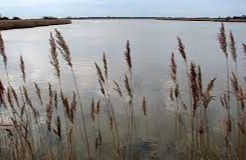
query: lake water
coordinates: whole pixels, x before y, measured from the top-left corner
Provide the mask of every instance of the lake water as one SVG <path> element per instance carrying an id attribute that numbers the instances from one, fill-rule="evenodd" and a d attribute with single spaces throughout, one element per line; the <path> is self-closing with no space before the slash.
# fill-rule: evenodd
<path id="1" fill-rule="evenodd" d="M 101 62 L 102 53 L 105 52 L 107 56 L 109 65 L 110 79 L 119 81 L 123 79 L 126 66 L 124 59 L 124 53 L 126 41 L 130 40 L 132 54 L 134 73 L 134 79 L 137 90 L 137 92 L 148 97 L 151 102 L 159 102 L 156 104 L 164 104 L 163 100 L 165 96 L 165 92 L 170 78 L 169 74 L 170 56 L 173 51 L 176 54 L 180 78 L 182 84 L 185 68 L 182 61 L 177 51 L 177 42 L 176 37 L 180 36 L 185 44 L 188 57 L 188 59 L 192 60 L 201 65 L 205 79 L 210 79 L 216 75 L 219 81 L 223 81 L 225 70 L 224 56 L 221 52 L 217 40 L 217 34 L 221 23 L 207 22 L 162 21 L 156 20 L 79 20 L 67 25 L 42 27 L 26 29 L 3 31 L 3 35 L 5 42 L 9 62 L 10 78 L 17 87 L 21 81 L 19 66 L 19 56 L 22 55 L 26 64 L 28 78 L 28 82 L 36 81 L 42 86 L 47 88 L 47 82 L 56 83 L 56 78 L 54 75 L 53 69 L 49 63 L 49 34 L 56 28 L 63 34 L 71 50 L 77 77 L 79 78 L 79 86 L 86 97 L 98 96 L 98 85 L 94 66 L 94 62 Z M 242 48 L 241 43 L 246 41 L 246 23 L 225 23 L 227 31 L 231 30 L 234 34 L 238 47 L 238 52 L 242 55 Z M 64 88 L 67 90 L 73 89 L 71 86 L 70 72 L 64 64 L 62 75 Z M 239 69 L 243 69 L 245 62 L 240 55 Z M 224 87 L 222 83 L 218 83 L 216 87 Z"/>
<path id="2" fill-rule="evenodd" d="M 106 53 L 109 65 L 110 84 L 114 79 L 119 82 L 123 87 L 123 82 L 124 74 L 127 70 L 124 57 L 125 45 L 128 39 L 131 45 L 133 65 L 133 77 L 135 92 L 135 99 L 137 106 L 136 110 L 140 110 L 139 102 L 141 102 L 141 97 L 146 96 L 149 111 L 153 113 L 152 119 L 155 130 L 159 130 L 162 126 L 161 132 L 166 133 L 165 126 L 171 126 L 170 122 L 166 121 L 166 117 L 162 116 L 164 112 L 174 110 L 169 108 L 169 100 L 170 74 L 169 70 L 171 53 L 175 52 L 178 69 L 178 80 L 180 84 L 182 96 L 186 99 L 187 87 L 187 82 L 185 76 L 185 65 L 177 50 L 177 36 L 181 37 L 185 45 L 189 61 L 191 60 L 201 65 L 205 84 L 210 79 L 217 76 L 216 86 L 214 94 L 219 97 L 225 87 L 225 58 L 219 47 L 217 40 L 217 34 L 221 23 L 211 22 L 196 22 L 174 21 L 146 20 L 79 20 L 67 25 L 42 27 L 26 29 L 2 31 L 5 42 L 8 59 L 9 70 L 11 83 L 16 87 L 22 84 L 21 75 L 19 68 L 19 56 L 22 55 L 26 65 L 26 69 L 29 86 L 35 81 L 41 86 L 43 90 L 47 90 L 48 82 L 57 86 L 57 81 L 52 67 L 49 62 L 49 34 L 56 28 L 63 34 L 70 48 L 77 78 L 85 106 L 89 109 L 90 100 L 94 97 L 101 98 L 95 69 L 94 62 L 101 64 L 103 52 Z M 242 42 L 246 42 L 246 23 L 224 23 L 228 33 L 231 30 L 234 34 L 237 43 L 238 59 L 239 59 L 238 70 L 241 75 L 245 75 L 245 69 L 246 63 L 243 52 Z M 62 81 L 63 89 L 70 94 L 74 89 L 69 69 L 63 61 L 62 70 Z M 1 79 L 5 79 L 2 64 L 0 69 Z M 116 110 L 121 114 L 122 108 L 116 106 Z M 212 103 L 214 106 L 220 102 L 218 100 Z M 116 92 L 110 92 L 116 97 Z M 211 113 L 214 115 L 218 114 L 218 112 Z M 230 67 L 234 67 L 233 62 Z M 219 110 L 214 108 L 212 110 Z"/>

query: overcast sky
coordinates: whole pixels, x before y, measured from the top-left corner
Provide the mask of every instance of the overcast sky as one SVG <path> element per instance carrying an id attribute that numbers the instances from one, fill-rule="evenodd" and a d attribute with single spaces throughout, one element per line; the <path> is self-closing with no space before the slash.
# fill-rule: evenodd
<path id="1" fill-rule="evenodd" d="M 227 16 L 242 15 L 246 14 L 246 0 L 0 0 L 0 13 L 4 16 L 36 17 L 49 16 L 56 16 L 60 17 L 73 16 L 184 16 L 189 17 L 210 16 L 214 17 L 221 16 Z"/>

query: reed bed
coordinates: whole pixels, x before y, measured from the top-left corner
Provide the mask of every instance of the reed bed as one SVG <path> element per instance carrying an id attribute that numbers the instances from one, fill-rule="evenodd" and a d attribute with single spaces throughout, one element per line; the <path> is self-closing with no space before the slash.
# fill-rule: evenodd
<path id="1" fill-rule="evenodd" d="M 39 19 L 28 19 L 24 20 L 0 20 L 0 30 L 16 29 L 25 28 L 30 28 L 44 26 L 54 25 L 71 24 L 72 22 L 70 20 L 62 19 L 49 20 Z"/>
<path id="2" fill-rule="evenodd" d="M 90 108 L 90 114 L 86 112 L 81 91 L 78 86 L 79 81 L 75 73 L 70 49 L 60 31 L 56 30 L 50 34 L 49 42 L 50 46 L 50 63 L 57 79 L 57 85 L 47 82 L 47 89 L 41 88 L 37 82 L 33 82 L 33 86 L 28 86 L 27 80 L 29 76 L 26 72 L 25 58 L 20 56 L 19 65 L 22 84 L 19 88 L 14 88 L 9 80 L 7 55 L 4 41 L 0 32 L 0 51 L 5 75 L 0 77 L 0 104 L 1 108 L 0 139 L 0 159 L 65 159 L 78 159 L 99 160 L 108 159 L 125 160 L 148 159 L 173 159 L 212 160 L 233 159 L 242 160 L 246 159 L 246 139 L 245 82 L 238 72 L 238 51 L 233 33 L 230 31 L 228 35 L 222 22 L 218 34 L 218 44 L 225 58 L 226 78 L 225 88 L 221 92 L 221 96 L 214 95 L 213 91 L 216 85 L 216 76 L 206 82 L 203 77 L 202 67 L 190 59 L 181 37 L 177 37 L 177 44 L 178 54 L 172 52 L 170 62 L 170 78 L 173 84 L 170 88 L 169 94 L 170 104 L 175 110 L 172 114 L 174 127 L 169 129 L 175 135 L 174 139 L 170 138 L 170 144 L 160 145 L 162 135 L 156 137 L 151 126 L 156 122 L 150 117 L 148 97 L 144 96 L 139 101 L 134 84 L 134 67 L 131 47 L 128 40 L 123 54 L 126 66 L 126 72 L 122 74 L 124 78 L 118 82 L 111 79 L 109 72 L 107 53 L 103 53 L 102 62 L 95 62 L 95 66 L 101 98 L 97 99 L 92 97 Z M 219 101 L 225 114 L 221 117 L 223 124 L 220 131 L 215 131 L 215 127 L 209 115 L 210 108 L 214 107 L 212 101 Z M 73 92 L 69 95 L 63 85 L 61 75 L 63 74 L 60 68 L 62 58 L 70 69 L 74 87 Z M 123 118 L 116 111 L 117 106 L 112 99 L 116 96 L 125 108 L 125 113 Z M 183 66 L 186 70 L 185 78 L 179 79 L 178 71 Z M 181 56 L 185 64 L 176 64 L 176 56 Z M 246 54 L 246 46 L 243 42 L 242 47 L 245 56 Z M 180 81 L 187 81 L 184 86 L 180 86 Z M 237 113 L 232 113 L 232 107 L 236 107 Z M 188 94 L 184 95 L 181 91 L 183 87 Z M 229 63 L 230 58 L 234 64 L 233 69 Z M 171 147 L 168 152 L 160 153 Z M 140 150 L 138 146 L 146 146 Z M 224 137 L 217 139 L 214 137 Z"/>

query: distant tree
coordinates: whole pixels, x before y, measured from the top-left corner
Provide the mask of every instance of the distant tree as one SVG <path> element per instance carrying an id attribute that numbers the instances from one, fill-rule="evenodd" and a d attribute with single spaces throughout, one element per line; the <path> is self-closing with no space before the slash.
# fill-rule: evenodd
<path id="1" fill-rule="evenodd" d="M 9 20 L 9 18 L 7 17 L 0 17 L 0 20 Z"/>
<path id="2" fill-rule="evenodd" d="M 48 16 L 44 16 L 42 19 L 52 20 L 53 19 L 59 19 L 56 17 Z"/>
<path id="3" fill-rule="evenodd" d="M 16 16 L 11 19 L 16 20 L 20 20 L 22 18 L 18 17 L 16 17 Z"/>
<path id="4" fill-rule="evenodd" d="M 231 19 L 232 18 L 229 16 L 224 19 L 227 21 Z"/>

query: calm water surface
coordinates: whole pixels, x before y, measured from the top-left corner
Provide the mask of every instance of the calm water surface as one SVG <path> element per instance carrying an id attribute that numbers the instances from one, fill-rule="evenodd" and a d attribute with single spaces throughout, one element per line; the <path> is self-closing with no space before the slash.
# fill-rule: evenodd
<path id="1" fill-rule="evenodd" d="M 203 71 L 203 75 L 206 80 L 211 78 L 217 75 L 217 89 L 224 87 L 224 74 L 225 68 L 224 57 L 219 48 L 217 41 L 217 33 L 221 23 L 207 22 L 161 21 L 153 20 L 80 20 L 68 25 L 54 26 L 15 30 L 3 31 L 9 62 L 10 77 L 13 84 L 17 86 L 21 85 L 21 80 L 19 68 L 19 56 L 22 55 L 26 64 L 28 79 L 29 84 L 36 80 L 43 88 L 47 88 L 47 83 L 56 84 L 56 78 L 54 75 L 53 69 L 49 63 L 49 34 L 56 28 L 61 31 L 67 41 L 72 53 L 73 61 L 81 90 L 86 99 L 100 96 L 98 89 L 98 85 L 94 66 L 94 62 L 101 62 L 102 53 L 106 52 L 109 64 L 110 79 L 122 82 L 126 66 L 124 62 L 124 48 L 127 40 L 130 40 L 134 71 L 134 79 L 137 96 L 147 96 L 151 106 L 165 106 L 168 87 L 170 83 L 169 73 L 170 57 L 172 51 L 176 53 L 179 72 L 179 79 L 181 84 L 187 84 L 184 78 L 185 68 L 182 60 L 178 54 L 176 37 L 180 36 L 185 44 L 189 59 L 201 64 Z M 246 23 L 225 23 L 227 31 L 231 30 L 234 34 L 239 46 L 242 42 L 246 42 Z M 63 88 L 68 92 L 73 90 L 73 87 L 69 70 L 67 66 L 63 64 L 62 69 Z M 246 66 L 242 56 L 238 67 L 242 69 Z M 238 51 L 242 54 L 242 47 L 238 46 Z M 220 94 L 221 90 L 217 90 L 216 94 Z M 2 68 L 0 74 L 3 75 Z"/>
<path id="2" fill-rule="evenodd" d="M 93 97 L 98 98 L 102 98 L 99 90 L 96 72 L 94 66 L 94 62 L 101 64 L 103 51 L 107 54 L 109 66 L 110 85 L 114 79 L 122 85 L 124 74 L 127 70 L 124 58 L 124 53 L 126 41 L 130 40 L 133 61 L 134 101 L 134 108 L 141 114 L 137 119 L 137 131 L 142 135 L 146 131 L 140 105 L 142 96 L 146 96 L 148 109 L 148 118 L 151 135 L 154 139 L 152 143 L 158 144 L 163 158 L 168 159 L 175 159 L 169 157 L 170 151 L 169 149 L 175 140 L 174 131 L 173 114 L 169 114 L 174 110 L 168 97 L 171 83 L 170 79 L 169 70 L 171 53 L 175 52 L 178 69 L 178 80 L 180 85 L 182 98 L 188 105 L 187 96 L 188 91 L 187 86 L 185 66 L 177 51 L 177 36 L 181 37 L 185 45 L 189 61 L 191 60 L 201 65 L 203 73 L 204 83 L 216 76 L 217 77 L 214 95 L 218 98 L 225 87 L 225 57 L 221 52 L 217 40 L 217 34 L 221 23 L 207 22 L 160 21 L 154 20 L 84 20 L 80 21 L 75 21 L 71 24 L 67 25 L 43 27 L 15 30 L 3 31 L 3 37 L 5 41 L 6 49 L 8 57 L 8 64 L 11 84 L 16 87 L 22 85 L 21 75 L 19 67 L 19 55 L 23 56 L 26 66 L 28 88 L 31 92 L 35 80 L 42 88 L 43 96 L 47 98 L 48 94 L 48 81 L 55 87 L 57 82 L 53 69 L 49 62 L 49 38 L 50 32 L 54 32 L 55 27 L 62 32 L 71 50 L 73 62 L 83 100 L 84 106 L 88 108 L 86 113 L 90 114 L 90 101 Z M 243 57 L 241 43 L 246 41 L 246 23 L 225 23 L 227 31 L 231 30 L 234 34 L 238 47 L 239 59 L 238 70 L 242 77 L 246 74 L 246 61 Z M 126 116 L 121 116 L 125 111 L 121 101 L 115 92 L 111 91 L 112 98 L 120 123 L 120 133 L 124 142 L 126 133 L 127 124 Z M 62 61 L 62 85 L 67 95 L 71 95 L 74 87 L 70 71 L 64 61 Z M 219 118 L 218 113 L 224 111 L 217 100 L 212 102 L 209 112 L 210 117 Z M 87 116 L 90 140 L 93 143 L 95 131 L 90 116 Z M 108 144 L 104 146 L 104 159 L 108 159 L 111 149 Z M 5 80 L 3 65 L 0 65 L 0 78 Z M 102 127 L 104 139 L 108 133 L 109 129 Z M 102 126 L 108 126 L 107 121 L 101 120 Z M 216 119 L 209 119 L 212 124 L 217 125 Z M 32 93 L 32 100 L 36 98 L 38 103 L 37 97 Z M 233 62 L 229 64 L 234 68 Z M 141 142 L 140 145 L 145 144 Z"/>

